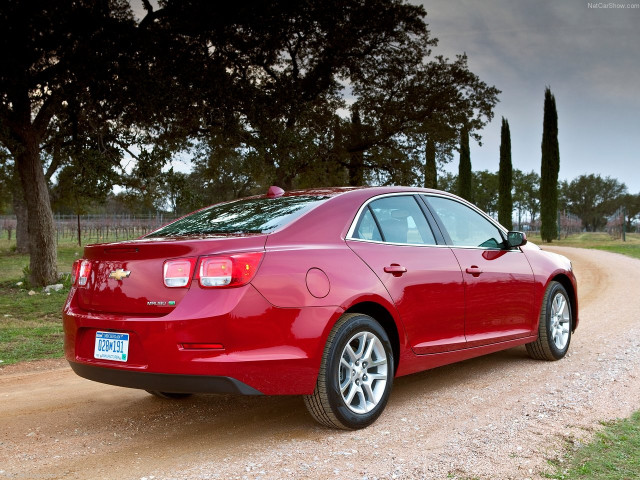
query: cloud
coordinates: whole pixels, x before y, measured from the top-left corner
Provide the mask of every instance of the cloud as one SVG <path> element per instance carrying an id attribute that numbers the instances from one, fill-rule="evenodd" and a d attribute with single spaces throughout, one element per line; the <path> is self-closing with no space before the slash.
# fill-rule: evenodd
<path id="1" fill-rule="evenodd" d="M 596 97 L 626 104 L 630 102 L 640 106 L 640 95 L 629 95 L 640 80 L 640 9 L 623 11 L 619 10 L 589 9 L 586 1 L 513 2 L 504 0 L 478 2 L 437 0 L 424 3 L 433 34 L 441 39 L 440 46 L 448 56 L 465 51 L 469 54 L 470 64 L 479 75 L 505 90 L 511 83 L 524 86 L 570 85 L 587 97 Z"/>
<path id="2" fill-rule="evenodd" d="M 427 21 L 434 36 L 441 40 L 434 53 L 451 57 L 462 52 L 468 53 L 470 69 L 486 82 L 503 90 L 495 113 L 498 120 L 502 115 L 509 119 L 512 135 L 512 152 L 514 167 L 524 170 L 539 170 L 544 88 L 549 85 L 556 97 L 559 117 L 559 136 L 561 155 L 561 178 L 571 179 L 583 173 L 600 173 L 624 180 L 633 192 L 640 191 L 640 177 L 637 172 L 638 157 L 636 141 L 640 127 L 640 86 L 640 10 L 592 9 L 585 0 L 550 0 L 528 1 L 486 0 L 482 2 L 459 0 L 426 0 L 421 2 L 428 12 Z M 497 170 L 499 145 L 499 122 L 494 121 L 482 131 L 483 146 L 472 145 L 472 161 L 475 169 Z"/>

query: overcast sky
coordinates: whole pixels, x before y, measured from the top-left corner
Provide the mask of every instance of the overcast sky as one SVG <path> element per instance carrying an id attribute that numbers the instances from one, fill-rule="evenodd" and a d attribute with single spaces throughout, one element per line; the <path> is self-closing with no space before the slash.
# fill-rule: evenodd
<path id="1" fill-rule="evenodd" d="M 470 69 L 487 83 L 501 89 L 494 119 L 482 132 L 482 147 L 472 141 L 471 158 L 473 169 L 497 171 L 499 162 L 500 120 L 503 115 L 510 123 L 513 167 L 522 170 L 539 172 L 540 166 L 544 89 L 548 85 L 555 96 L 558 113 L 560 157 L 560 179 L 572 179 L 582 174 L 591 173 L 614 177 L 625 183 L 631 193 L 640 193 L 640 0 L 630 0 L 635 8 L 601 8 L 614 4 L 573 0 L 422 0 L 411 0 L 423 5 L 427 11 L 427 21 L 432 34 L 441 41 L 433 53 L 453 57 L 458 53 L 467 52 Z M 458 155 L 446 169 L 457 172 Z"/>

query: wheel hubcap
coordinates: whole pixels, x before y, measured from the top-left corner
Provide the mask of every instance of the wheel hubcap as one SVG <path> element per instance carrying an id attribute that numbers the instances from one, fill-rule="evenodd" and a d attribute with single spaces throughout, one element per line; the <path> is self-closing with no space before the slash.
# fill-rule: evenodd
<path id="1" fill-rule="evenodd" d="M 370 332 L 359 332 L 351 338 L 345 347 L 341 355 L 339 371 L 340 390 L 342 398 L 346 406 L 352 411 L 359 414 L 367 413 L 374 409 L 383 396 L 387 382 L 388 368 L 387 359 L 383 345 L 377 336 Z"/>
<path id="2" fill-rule="evenodd" d="M 550 328 L 551 337 L 555 345 L 559 350 L 563 350 L 566 346 L 569 338 L 570 330 L 570 311 L 568 303 L 565 297 L 562 293 L 557 293 L 553 299 L 551 307 L 551 323 Z"/>

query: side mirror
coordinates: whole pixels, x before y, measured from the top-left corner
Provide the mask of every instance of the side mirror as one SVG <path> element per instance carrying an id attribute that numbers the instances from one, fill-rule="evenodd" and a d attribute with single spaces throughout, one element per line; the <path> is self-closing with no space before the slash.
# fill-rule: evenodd
<path id="1" fill-rule="evenodd" d="M 507 235 L 507 240 L 509 247 L 513 248 L 521 246 L 526 244 L 527 242 L 526 234 L 524 232 L 514 231 L 509 231 Z"/>

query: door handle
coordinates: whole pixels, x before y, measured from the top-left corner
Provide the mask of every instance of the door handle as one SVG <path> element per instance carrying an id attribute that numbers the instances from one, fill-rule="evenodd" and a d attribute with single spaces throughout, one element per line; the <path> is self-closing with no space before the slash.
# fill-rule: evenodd
<path id="1" fill-rule="evenodd" d="M 402 276 L 403 274 L 407 272 L 407 268 L 398 264 L 392 264 L 389 266 L 384 267 L 384 272 L 389 273 L 396 277 Z"/>
<path id="2" fill-rule="evenodd" d="M 477 277 L 481 274 L 483 273 L 482 269 L 475 265 L 471 265 L 473 266 L 466 268 L 466 273 L 470 274 L 475 277 Z"/>

